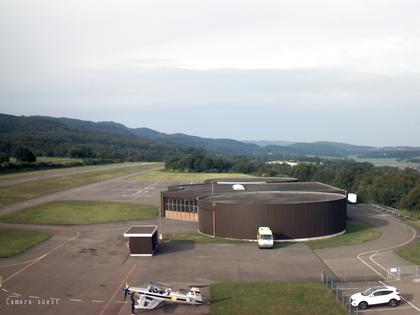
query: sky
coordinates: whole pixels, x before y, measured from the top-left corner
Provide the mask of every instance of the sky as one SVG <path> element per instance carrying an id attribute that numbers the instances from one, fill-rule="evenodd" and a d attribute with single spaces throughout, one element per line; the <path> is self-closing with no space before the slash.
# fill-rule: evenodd
<path id="1" fill-rule="evenodd" d="M 325 140 L 375 146 L 420 145 L 420 2 L 416 0 L 351 0 L 347 1 L 325 0 L 254 0 L 115 0 L 0 0 L 0 112 L 15 115 L 42 115 L 98 121 L 115 121 L 130 127 L 146 127 L 168 133 L 181 133 L 214 138 L 231 138 L 241 140 L 281 140 L 308 142 Z"/>

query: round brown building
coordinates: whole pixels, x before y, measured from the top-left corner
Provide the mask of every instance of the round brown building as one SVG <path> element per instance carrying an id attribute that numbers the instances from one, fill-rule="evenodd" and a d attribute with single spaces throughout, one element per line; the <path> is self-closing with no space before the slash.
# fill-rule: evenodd
<path id="1" fill-rule="evenodd" d="M 258 227 L 267 226 L 271 228 L 275 240 L 294 240 L 325 237 L 335 235 L 345 231 L 347 197 L 343 194 L 320 192 L 306 192 L 290 191 L 284 192 L 270 191 L 268 192 L 250 192 L 217 194 L 198 198 L 199 220 L 199 232 L 208 235 L 229 238 L 255 240 Z"/>

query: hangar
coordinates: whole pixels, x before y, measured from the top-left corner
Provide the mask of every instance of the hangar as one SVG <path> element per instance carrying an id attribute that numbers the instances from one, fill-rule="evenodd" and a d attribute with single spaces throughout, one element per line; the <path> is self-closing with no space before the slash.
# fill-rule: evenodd
<path id="1" fill-rule="evenodd" d="M 193 184 L 169 186 L 167 191 L 161 192 L 161 215 L 172 219 L 199 221 L 199 232 L 211 236 L 239 239 L 255 240 L 258 227 L 267 225 L 272 231 L 276 241 L 303 240 L 333 236 L 345 232 L 345 227 L 347 206 L 346 192 L 338 188 L 317 182 L 299 182 L 293 178 L 280 178 L 212 179 L 200 184 Z"/>

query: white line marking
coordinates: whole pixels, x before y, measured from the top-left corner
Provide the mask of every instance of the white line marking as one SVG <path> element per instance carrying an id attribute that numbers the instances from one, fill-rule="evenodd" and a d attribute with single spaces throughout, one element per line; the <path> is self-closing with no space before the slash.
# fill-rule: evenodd
<path id="1" fill-rule="evenodd" d="M 90 302 L 95 303 L 102 303 L 105 301 L 99 300 L 93 300 Z"/>
<path id="2" fill-rule="evenodd" d="M 402 299 L 410 305 L 415 309 L 420 312 L 420 309 L 416 306 L 407 300 L 402 296 L 401 295 L 401 299 Z M 386 284 L 384 282 L 380 281 L 378 282 L 381 283 L 381 284 L 386 286 Z"/>
<path id="3" fill-rule="evenodd" d="M 134 200 L 141 196 L 141 195 L 145 193 L 154 186 L 160 182 L 161 181 L 158 181 L 150 185 L 145 187 L 137 192 L 131 196 L 131 199 Z"/>
<path id="4" fill-rule="evenodd" d="M 82 300 L 80 299 L 70 299 L 71 302 L 82 302 Z"/>
<path id="5" fill-rule="evenodd" d="M 377 262 L 373 259 L 373 257 L 385 251 L 393 250 L 394 249 L 405 245 L 413 241 L 416 237 L 416 231 L 411 227 L 407 225 L 402 223 L 396 219 L 390 217 L 390 220 L 394 221 L 394 222 L 409 228 L 413 233 L 413 236 L 408 240 L 396 245 L 389 247 L 381 249 L 375 250 L 366 251 L 361 253 L 357 255 L 357 259 L 367 266 L 368 267 L 382 278 L 386 280 L 386 277 L 381 274 L 375 269 L 367 263 L 360 257 L 367 254 L 372 254 L 369 258 L 370 260 L 382 269 L 388 274 L 387 270 Z"/>
<path id="6" fill-rule="evenodd" d="M 357 311 L 360 313 L 371 312 L 393 311 L 397 311 L 401 309 L 411 309 L 411 307 L 410 306 L 407 306 L 403 307 L 387 308 L 378 308 L 367 310 L 361 310 Z"/>
<path id="7" fill-rule="evenodd" d="M 39 299 L 39 297 L 37 296 L 29 296 L 29 298 Z"/>
<path id="8" fill-rule="evenodd" d="M 5 292 L 7 292 L 9 291 L 4 288 L 1 289 Z"/>
<path id="9" fill-rule="evenodd" d="M 114 303 L 119 304 L 127 304 L 127 302 L 123 301 L 117 301 Z"/>

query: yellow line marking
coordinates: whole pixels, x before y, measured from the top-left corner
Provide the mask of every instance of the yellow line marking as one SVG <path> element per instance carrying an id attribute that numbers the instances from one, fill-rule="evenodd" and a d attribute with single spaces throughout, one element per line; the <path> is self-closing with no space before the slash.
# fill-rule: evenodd
<path id="1" fill-rule="evenodd" d="M 65 245 L 70 242 L 78 238 L 80 234 L 78 231 L 77 231 L 75 236 L 69 239 L 65 242 L 57 246 L 51 250 L 37 258 L 29 264 L 21 269 L 17 271 L 13 274 L 7 278 L 3 281 L 3 284 L 12 279 L 23 272 L 24 271 L 43 259 L 49 255 Z"/>
<path id="2" fill-rule="evenodd" d="M 106 311 L 110 304 L 117 294 L 121 289 L 126 282 L 131 273 L 133 272 L 136 266 L 136 264 L 134 264 L 125 277 L 119 286 L 109 300 L 102 310 L 99 315 L 103 315 Z"/>

